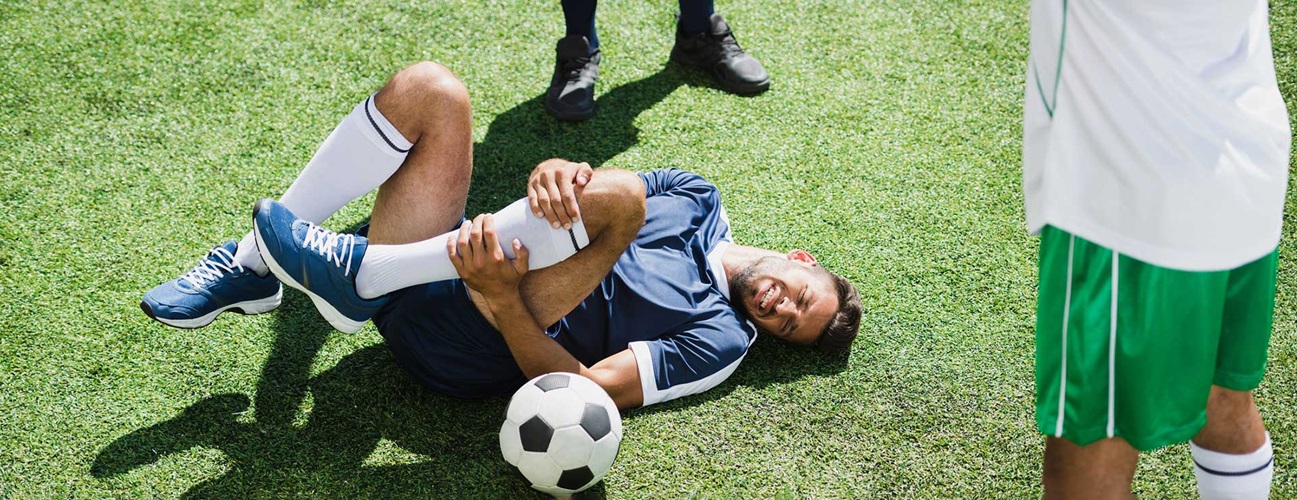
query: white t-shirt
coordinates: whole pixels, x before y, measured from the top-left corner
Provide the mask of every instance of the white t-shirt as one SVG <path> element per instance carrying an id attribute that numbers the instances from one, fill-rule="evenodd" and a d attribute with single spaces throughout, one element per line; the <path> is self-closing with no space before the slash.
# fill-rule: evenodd
<path id="1" fill-rule="evenodd" d="M 1035 234 L 1047 223 L 1129 256 L 1161 266 L 1194 271 L 1231 269 L 1275 251 L 1280 237 L 1291 137 L 1287 113 L 1276 82 L 1265 0 L 1033 0 L 1031 10 L 1031 47 L 1027 78 L 1024 126 L 1024 184 L 1028 230 Z"/>

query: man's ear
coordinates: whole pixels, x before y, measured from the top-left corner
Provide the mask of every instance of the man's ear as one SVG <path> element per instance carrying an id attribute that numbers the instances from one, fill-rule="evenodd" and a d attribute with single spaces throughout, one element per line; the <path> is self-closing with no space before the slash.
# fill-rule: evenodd
<path id="1" fill-rule="evenodd" d="M 787 254 L 786 258 L 789 260 L 804 262 L 813 266 L 817 265 L 817 261 L 813 255 L 806 251 L 801 249 L 794 249 Z"/>

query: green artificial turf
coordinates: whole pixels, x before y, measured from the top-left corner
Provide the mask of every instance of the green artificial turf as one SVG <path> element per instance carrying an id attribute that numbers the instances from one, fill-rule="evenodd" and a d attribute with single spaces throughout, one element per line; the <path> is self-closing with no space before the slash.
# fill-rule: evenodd
<path id="1" fill-rule="evenodd" d="M 499 456 L 496 435 L 507 400 L 459 401 L 426 392 L 400 371 L 371 325 L 355 336 L 333 332 L 301 293 L 287 292 L 280 311 L 258 316 L 225 315 L 205 330 L 175 331 L 144 317 L 137 305 L 144 291 L 189 269 L 211 246 L 247 232 L 252 202 L 281 192 L 340 118 L 403 65 L 422 60 L 441 61 L 465 80 L 474 101 L 475 177 L 469 212 L 491 211 L 524 194 L 522 181 L 535 162 L 553 155 L 637 170 L 682 166 L 719 184 L 739 242 L 778 249 L 804 248 L 859 284 L 865 309 L 862 336 L 848 359 L 827 360 L 762 337 L 733 377 L 709 393 L 625 413 L 625 440 L 614 468 L 592 497 L 1036 497 L 1043 440 L 1033 426 L 1033 341 L 1036 241 L 1025 234 L 1020 181 L 1021 112 L 1027 44 L 1027 2 L 978 0 L 736 1 L 719 4 L 744 46 L 770 69 L 774 87 L 765 95 L 744 99 L 719 92 L 701 73 L 664 64 L 673 39 L 674 1 L 604 2 L 598 17 L 603 48 L 598 115 L 585 124 L 556 124 L 540 106 L 563 21 L 557 1 L 165 1 L 103 2 L 0 1 L 0 228 L 0 497 L 356 497 L 528 496 L 532 492 Z M 1257 396 L 1277 449 L 1274 496 L 1297 497 L 1297 340 L 1297 227 L 1290 195 L 1282 245 L 1276 322 L 1268 375 Z M 1137 493 L 1155 498 L 1192 496 L 1195 482 L 1184 445 L 1145 455 L 1135 482 Z M 1297 94 L 1297 3 L 1273 2 L 1274 45 L 1281 86 L 1292 110 Z M 349 205 L 326 224 L 340 230 L 364 221 L 372 195 Z"/>

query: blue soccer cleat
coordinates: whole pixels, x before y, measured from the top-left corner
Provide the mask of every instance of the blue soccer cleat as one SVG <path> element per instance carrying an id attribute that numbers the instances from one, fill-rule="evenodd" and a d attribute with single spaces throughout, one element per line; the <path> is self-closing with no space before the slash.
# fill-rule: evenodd
<path id="1" fill-rule="evenodd" d="M 386 301 L 386 296 L 368 300 L 360 297 L 356 291 L 355 278 L 368 245 L 366 237 L 335 233 L 298 218 L 281 203 L 268 199 L 261 199 L 256 205 L 254 212 L 255 233 L 261 254 L 272 273 L 286 284 L 303 291 L 311 298 L 321 315 L 334 327 L 342 332 L 353 333 L 361 329 Z"/>
<path id="2" fill-rule="evenodd" d="M 208 325 L 221 313 L 227 310 L 235 310 L 244 314 L 256 314 L 268 312 L 278 307 L 281 301 L 281 288 L 278 280 L 272 275 L 261 277 L 236 262 L 234 256 L 237 246 L 236 241 L 230 241 L 212 249 L 198 265 L 177 279 L 160 284 L 146 293 L 140 305 L 146 315 L 169 326 L 191 329 Z"/>

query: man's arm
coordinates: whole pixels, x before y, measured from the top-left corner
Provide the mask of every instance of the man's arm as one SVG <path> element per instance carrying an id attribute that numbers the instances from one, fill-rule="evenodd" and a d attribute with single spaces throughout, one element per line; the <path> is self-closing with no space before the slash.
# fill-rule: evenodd
<path id="1" fill-rule="evenodd" d="M 627 349 L 587 368 L 546 334 L 523 300 L 520 284 L 527 273 L 528 251 L 516 240 L 511 242 L 517 259 L 509 260 L 501 249 L 491 215 L 480 215 L 472 223 L 462 226 L 458 239 L 448 239 L 447 250 L 453 265 L 469 287 L 481 295 L 516 361 L 528 378 L 551 372 L 577 373 L 594 381 L 606 390 L 620 409 L 641 406 L 643 398 L 635 356 Z"/>
<path id="2" fill-rule="evenodd" d="M 499 329 L 519 366 L 528 378 L 556 371 L 576 373 L 591 379 L 606 390 L 620 409 L 634 408 L 643 405 L 643 395 L 635 357 L 630 350 L 624 350 L 600 361 L 588 368 L 577 360 L 554 340 L 546 335 L 523 304 L 519 294 L 515 293 L 486 299 L 493 313 L 499 320 Z"/>

